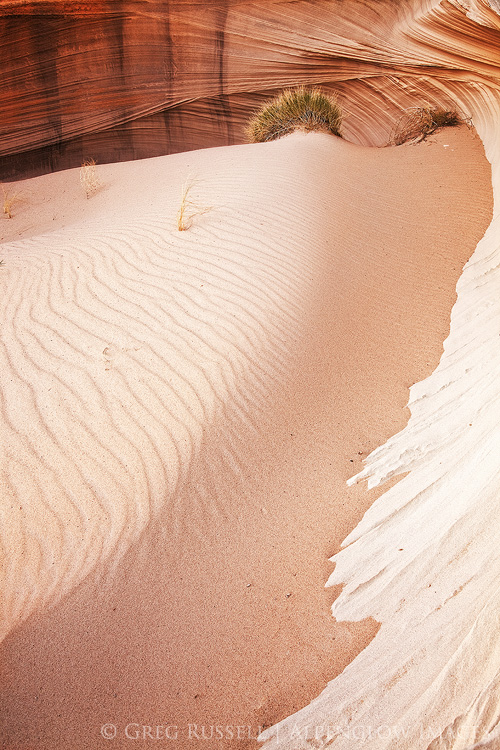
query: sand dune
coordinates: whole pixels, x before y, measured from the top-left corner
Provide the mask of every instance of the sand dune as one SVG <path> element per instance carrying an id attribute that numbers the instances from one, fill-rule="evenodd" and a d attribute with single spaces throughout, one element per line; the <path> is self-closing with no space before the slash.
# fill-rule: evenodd
<path id="1" fill-rule="evenodd" d="M 384 624 L 370 646 L 309 706 L 263 735 L 270 741 L 264 747 L 303 747 L 317 742 L 347 749 L 358 739 L 368 748 L 496 748 L 500 746 L 498 677 L 500 666 L 498 647 L 498 574 L 496 529 L 498 515 L 497 406 L 498 271 L 499 236 L 498 198 L 499 180 L 499 141 L 495 130 L 500 110 L 496 89 L 461 84 L 462 100 L 477 110 L 475 119 L 492 167 L 495 207 L 492 223 L 465 268 L 457 286 L 458 300 L 451 315 L 451 330 L 439 365 L 430 377 L 410 389 L 411 418 L 407 427 L 368 457 L 365 468 L 350 483 L 367 478 L 369 488 L 402 473 L 410 473 L 378 499 L 344 543 L 345 549 L 332 558 L 336 566 L 329 585 L 346 584 L 332 608 L 336 617 L 356 620 L 371 615 Z M 487 18 L 470 12 L 481 23 Z"/>
<path id="2" fill-rule="evenodd" d="M 3 581 L 3 745 L 9 748 L 108 748 L 101 726 L 115 725 L 113 747 L 129 747 L 136 726 L 177 726 L 177 747 L 255 747 L 259 730 L 302 708 L 368 644 L 379 628 L 373 618 L 357 624 L 333 621 L 329 611 L 333 593 L 322 590 L 332 567 L 327 561 L 378 494 L 345 484 L 370 451 L 406 425 L 407 388 L 431 373 L 440 358 L 460 272 L 491 219 L 490 171 L 475 133 L 465 127 L 441 132 L 422 144 L 379 150 L 360 147 L 325 134 L 295 135 L 274 143 L 232 147 L 99 167 L 102 189 L 90 200 L 80 197 L 77 170 L 38 178 L 18 185 L 28 198 L 2 232 L 20 235 L 2 245 L 2 414 L 5 523 L 1 534 L 6 563 Z M 368 649 L 384 649 L 387 613 L 360 594 L 337 600 L 343 618 L 380 617 L 384 624 Z M 357 589 L 359 577 L 381 558 L 361 536 L 360 547 L 368 562 L 349 570 L 350 547 L 340 553 L 335 580 Z M 175 227 L 181 185 L 191 174 L 193 199 L 203 212 L 184 233 Z M 368 682 L 358 659 L 338 679 L 346 699 Z M 329 717 L 335 708 L 327 692 L 306 710 L 304 720 Z M 215 726 L 246 726 L 247 738 L 199 736 Z M 388 567 L 389 586 L 406 578 Z M 344 684 L 354 669 L 355 678 L 349 690 Z M 369 676 L 377 698 L 381 684 Z M 439 731 L 450 721 L 444 709 Z"/>

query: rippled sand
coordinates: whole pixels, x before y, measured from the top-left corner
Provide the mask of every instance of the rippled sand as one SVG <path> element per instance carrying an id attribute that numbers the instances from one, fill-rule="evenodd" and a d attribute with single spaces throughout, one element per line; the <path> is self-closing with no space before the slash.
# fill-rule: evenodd
<path id="1" fill-rule="evenodd" d="M 143 726 L 177 727 L 176 747 L 256 747 L 257 732 L 308 704 L 369 643 L 380 627 L 366 606 L 363 622 L 334 622 L 329 608 L 339 589 L 323 590 L 333 566 L 328 561 L 380 492 L 345 486 L 369 453 L 406 424 L 408 388 L 436 368 L 448 330 L 457 279 L 491 219 L 491 172 L 477 135 L 465 127 L 440 132 L 424 143 L 392 149 L 369 149 L 322 134 L 296 134 L 275 143 L 221 148 L 98 168 L 102 188 L 88 201 L 81 195 L 77 169 L 19 184 L 27 199 L 2 227 L 2 435 L 4 479 L 2 542 L 6 563 L 3 578 L 3 741 L 5 748 L 126 748 Z M 176 230 L 181 185 L 192 180 L 192 199 L 201 211 L 186 232 Z M 113 743 L 102 730 L 109 723 L 117 728 Z"/>

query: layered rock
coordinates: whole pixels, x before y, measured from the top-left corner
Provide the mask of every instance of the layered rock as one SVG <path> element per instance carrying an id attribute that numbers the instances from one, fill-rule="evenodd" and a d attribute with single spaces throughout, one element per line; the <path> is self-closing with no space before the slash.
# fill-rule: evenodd
<path id="1" fill-rule="evenodd" d="M 257 104 L 284 86 L 318 84 L 338 92 L 346 110 L 344 137 L 357 143 L 383 145 L 400 110 L 424 102 L 448 105 L 454 98 L 454 85 L 467 80 L 496 87 L 499 73 L 498 42 L 494 9 L 484 0 L 478 2 L 423 0 L 408 3 L 391 0 L 328 0 L 293 2 L 244 2 L 238 0 L 191 2 L 187 0 L 104 0 L 89 2 L 62 0 L 6 0 L 0 11 L 0 30 L 3 82 L 0 94 L 2 121 L 0 128 L 0 179 L 76 166 L 91 156 L 99 162 L 119 161 L 243 141 L 245 121 Z"/>

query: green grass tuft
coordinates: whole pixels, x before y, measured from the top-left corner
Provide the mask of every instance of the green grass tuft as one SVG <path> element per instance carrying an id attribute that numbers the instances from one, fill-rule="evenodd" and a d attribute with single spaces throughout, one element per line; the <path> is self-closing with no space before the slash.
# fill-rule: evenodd
<path id="1" fill-rule="evenodd" d="M 339 136 L 342 119 L 342 110 L 335 97 L 324 93 L 319 88 L 309 89 L 303 86 L 298 88 L 285 90 L 275 98 L 265 103 L 250 120 L 246 129 L 246 134 L 249 141 L 253 143 L 275 140 L 296 130 L 327 132 Z"/>
<path id="2" fill-rule="evenodd" d="M 389 145 L 401 145 L 409 141 L 421 141 L 440 128 L 448 126 L 458 126 L 464 121 L 456 111 L 452 110 L 447 110 L 437 107 L 414 107 L 405 111 L 396 124 L 390 136 Z"/>

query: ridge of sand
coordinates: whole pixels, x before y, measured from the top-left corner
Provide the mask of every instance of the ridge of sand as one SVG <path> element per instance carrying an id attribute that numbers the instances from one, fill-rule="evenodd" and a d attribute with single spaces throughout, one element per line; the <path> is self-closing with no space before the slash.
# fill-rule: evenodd
<path id="1" fill-rule="evenodd" d="M 451 315 L 451 327 L 438 368 L 429 377 L 411 387 L 409 405 L 411 417 L 406 427 L 367 457 L 364 469 L 349 481 L 350 485 L 367 478 L 369 488 L 402 474 L 406 475 L 379 498 L 343 542 L 343 549 L 331 559 L 336 565 L 328 584 L 346 584 L 332 608 L 335 617 L 356 620 L 371 616 L 383 623 L 375 639 L 312 703 L 263 734 L 265 749 L 333 745 L 339 750 L 351 748 L 354 741 L 362 741 L 369 750 L 395 748 L 428 748 L 432 750 L 470 750 L 499 747 L 500 653 L 498 644 L 499 578 L 500 564 L 497 539 L 498 505 L 498 401 L 499 363 L 498 352 L 500 223 L 498 196 L 500 185 L 500 142 L 498 136 L 500 98 L 495 88 L 462 86 L 459 105 L 471 107 L 492 168 L 494 202 L 492 222 L 465 267 L 457 286 L 458 298 Z"/>
<path id="2" fill-rule="evenodd" d="M 8 564 L 3 582 L 4 632 L 12 629 L 3 646 L 4 677 L 1 692 L 5 748 L 109 748 L 99 729 L 110 722 L 118 728 L 113 748 L 130 747 L 125 726 L 177 725 L 176 747 L 231 747 L 235 738 L 188 739 L 187 725 L 249 726 L 252 733 L 300 708 L 349 663 L 377 631 L 377 623 L 334 623 L 328 610 L 333 596 L 322 588 L 332 568 L 326 561 L 377 495 L 344 485 L 367 453 L 404 425 L 408 386 L 431 373 L 441 354 L 458 276 L 489 221 L 489 171 L 479 140 L 466 128 L 444 131 L 421 145 L 381 150 L 362 148 L 322 134 L 296 134 L 275 143 L 217 149 L 99 168 L 102 191 L 68 210 L 78 171 L 42 177 L 19 186 L 43 196 L 42 217 L 26 203 L 17 215 L 25 238 L 1 246 L 3 415 L 7 525 L 1 531 Z M 180 187 L 190 173 L 194 179 L 193 200 L 210 211 L 196 218 L 190 231 L 178 233 L 175 223 Z M 48 205 L 59 230 L 47 233 Z M 251 738 L 237 747 L 257 745 Z"/>

